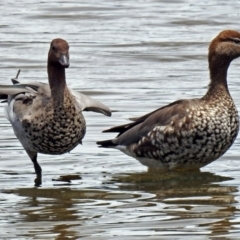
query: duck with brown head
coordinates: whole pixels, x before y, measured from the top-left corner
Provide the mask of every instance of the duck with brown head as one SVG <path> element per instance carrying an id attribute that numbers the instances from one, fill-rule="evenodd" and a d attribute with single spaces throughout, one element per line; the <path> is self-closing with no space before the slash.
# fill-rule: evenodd
<path id="1" fill-rule="evenodd" d="M 57 105 L 59 100 L 61 103 L 64 96 L 64 90 L 66 86 L 65 73 L 65 68 L 68 68 L 70 63 L 69 62 L 69 48 L 68 44 L 65 40 L 61 39 L 54 39 L 51 43 L 51 44 L 48 55 L 48 62 L 47 66 L 49 82 L 52 97 L 56 102 Z"/>
<path id="2" fill-rule="evenodd" d="M 34 166 L 37 177 L 35 180 L 35 186 L 40 186 L 42 182 L 42 171 L 40 166 L 37 161 L 37 153 L 52 154 L 62 154 L 70 151 L 76 147 L 83 140 L 86 130 L 86 123 L 81 111 L 92 111 L 111 116 L 111 110 L 101 103 L 81 93 L 68 88 L 66 82 L 65 69 L 69 67 L 69 45 L 64 39 L 54 39 L 51 43 L 48 56 L 48 63 L 47 67 L 49 84 L 45 84 L 37 82 L 26 83 L 22 84 L 15 79 L 13 81 L 14 85 L 0 85 L 0 98 L 6 100 L 5 112 L 6 116 L 12 125 L 14 132 L 32 161 Z"/>
<path id="3" fill-rule="evenodd" d="M 129 119 L 133 122 L 106 130 L 103 132 L 118 132 L 116 139 L 96 142 L 100 147 L 113 148 L 120 150 L 126 154 L 137 159 L 143 164 L 153 169 L 166 170 L 183 170 L 198 169 L 212 162 L 220 157 L 230 148 L 237 136 L 239 128 L 239 122 L 238 113 L 233 100 L 230 95 L 227 84 L 227 71 L 231 61 L 240 56 L 240 33 L 232 30 L 227 30 L 221 32 L 211 43 L 209 49 L 209 57 L 210 83 L 208 91 L 202 98 L 196 99 L 189 99 L 179 100 L 158 109 L 141 117 Z"/>

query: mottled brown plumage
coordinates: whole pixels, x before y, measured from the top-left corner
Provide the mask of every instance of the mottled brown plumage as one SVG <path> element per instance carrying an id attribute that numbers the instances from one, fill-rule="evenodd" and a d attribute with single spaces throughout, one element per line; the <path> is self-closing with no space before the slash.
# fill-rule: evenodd
<path id="1" fill-rule="evenodd" d="M 137 159 L 143 164 L 151 168 L 167 170 L 178 169 L 198 169 L 215 160 L 224 154 L 233 143 L 237 136 L 239 128 L 239 120 L 237 110 L 228 90 L 227 81 L 227 71 L 231 61 L 240 56 L 240 33 L 232 30 L 227 30 L 220 33 L 211 43 L 209 49 L 209 56 L 210 84 L 207 92 L 201 99 L 179 100 L 150 113 L 138 118 L 130 119 L 134 122 L 106 130 L 103 132 L 118 132 L 116 139 L 97 142 L 101 147 L 110 147 L 118 149 L 131 156 Z"/>
<path id="2" fill-rule="evenodd" d="M 65 70 L 69 65 L 69 47 L 67 42 L 62 39 L 54 39 L 51 43 L 48 55 L 48 64 L 47 68 L 48 72 L 49 85 L 40 83 L 31 83 L 21 84 L 15 79 L 13 79 L 13 85 L 4 85 L 0 86 L 0 99 L 7 99 L 8 104 L 5 108 L 6 115 L 13 127 L 15 134 L 18 138 L 29 156 L 33 162 L 37 177 L 34 184 L 38 186 L 42 183 L 41 174 L 41 168 L 37 161 L 37 153 L 52 154 L 62 154 L 70 151 L 83 141 L 82 140 L 86 132 L 86 125 L 82 110 L 99 112 L 109 116 L 111 115 L 110 109 L 104 105 L 78 92 L 72 90 L 67 87 L 65 76 Z"/>

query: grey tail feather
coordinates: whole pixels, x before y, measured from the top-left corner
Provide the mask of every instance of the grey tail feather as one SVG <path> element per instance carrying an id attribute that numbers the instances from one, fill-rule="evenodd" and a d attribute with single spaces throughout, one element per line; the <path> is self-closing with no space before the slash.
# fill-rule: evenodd
<path id="1" fill-rule="evenodd" d="M 95 142 L 100 146 L 98 147 L 109 148 L 117 146 L 118 145 L 112 142 L 114 141 L 110 140 L 103 140 L 105 141 L 101 141 Z"/>

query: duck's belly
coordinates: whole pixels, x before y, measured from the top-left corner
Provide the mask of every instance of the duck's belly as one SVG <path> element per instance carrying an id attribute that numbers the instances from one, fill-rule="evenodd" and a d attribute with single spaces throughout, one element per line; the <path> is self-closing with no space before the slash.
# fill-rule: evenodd
<path id="1" fill-rule="evenodd" d="M 216 123 L 212 122 L 204 128 L 199 127 L 177 132 L 171 132 L 171 134 L 165 134 L 161 131 L 164 131 L 162 127 L 157 127 L 139 142 L 128 147 L 125 153 L 134 157 L 140 161 L 143 164 L 151 168 L 166 169 L 195 169 L 203 167 L 221 156 L 230 148 L 237 136 L 239 127 L 238 120 L 238 116 L 230 119 L 229 123 L 218 121 Z"/>
<path id="2" fill-rule="evenodd" d="M 62 116 L 62 118 L 53 119 L 46 121 L 28 122 L 24 124 L 25 136 L 33 147 L 37 152 L 47 154 L 62 154 L 70 151 L 76 147 L 80 143 L 84 136 L 86 131 L 86 125 L 84 117 L 80 115 L 73 118 L 69 118 Z"/>

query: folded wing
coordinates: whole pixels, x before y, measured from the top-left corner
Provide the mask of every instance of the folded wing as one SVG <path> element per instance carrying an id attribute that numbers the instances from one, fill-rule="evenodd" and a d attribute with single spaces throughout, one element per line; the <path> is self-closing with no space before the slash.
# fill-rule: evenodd
<path id="1" fill-rule="evenodd" d="M 193 100 L 179 100 L 172 103 L 140 117 L 136 118 L 131 118 L 132 122 L 105 130 L 103 132 L 118 132 L 117 138 L 114 139 L 110 142 L 116 145 L 129 145 L 138 142 L 141 138 L 145 136 L 150 132 L 157 126 L 161 126 L 165 127 L 169 125 L 173 120 L 175 124 L 171 127 L 176 126 L 177 129 L 178 124 L 185 118 L 184 122 L 187 126 L 190 122 L 188 124 L 187 118 L 188 114 L 187 110 L 197 103 L 200 99 L 195 99 Z M 109 144 L 108 140 L 101 142 L 97 142 L 97 144 L 107 147 L 106 144 Z"/>

